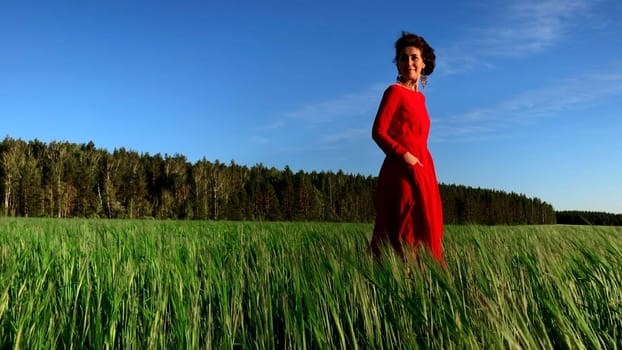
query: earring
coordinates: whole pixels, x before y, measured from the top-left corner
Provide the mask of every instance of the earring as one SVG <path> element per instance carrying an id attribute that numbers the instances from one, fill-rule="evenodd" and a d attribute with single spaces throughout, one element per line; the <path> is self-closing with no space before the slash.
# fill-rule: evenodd
<path id="1" fill-rule="evenodd" d="M 398 74 L 396 80 L 397 82 L 401 82 L 402 78 L 402 75 L 400 74 Z"/>
<path id="2" fill-rule="evenodd" d="M 427 83 L 427 75 L 421 75 L 420 80 L 422 88 L 422 89 L 426 87 Z"/>

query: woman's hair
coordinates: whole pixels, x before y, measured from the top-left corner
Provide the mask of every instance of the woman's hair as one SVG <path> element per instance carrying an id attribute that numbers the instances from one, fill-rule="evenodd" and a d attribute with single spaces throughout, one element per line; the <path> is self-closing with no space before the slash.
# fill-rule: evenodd
<path id="1" fill-rule="evenodd" d="M 404 31 L 402 31 L 402 36 L 396 41 L 395 46 L 395 56 L 393 62 L 397 64 L 399 57 L 402 53 L 405 47 L 412 46 L 417 48 L 421 50 L 422 58 L 424 62 L 425 66 L 422 72 L 422 74 L 427 76 L 431 74 L 435 67 L 435 58 L 436 58 L 434 50 L 425 40 L 424 38 L 415 34 Z"/>

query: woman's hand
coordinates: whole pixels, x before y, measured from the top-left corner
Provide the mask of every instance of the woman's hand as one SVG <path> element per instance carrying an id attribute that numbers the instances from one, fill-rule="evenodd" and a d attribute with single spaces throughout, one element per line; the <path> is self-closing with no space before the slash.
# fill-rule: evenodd
<path id="1" fill-rule="evenodd" d="M 419 166 L 423 167 L 423 165 L 419 160 L 419 159 L 409 152 L 406 152 L 403 156 L 404 161 L 411 166 L 419 165 Z"/>

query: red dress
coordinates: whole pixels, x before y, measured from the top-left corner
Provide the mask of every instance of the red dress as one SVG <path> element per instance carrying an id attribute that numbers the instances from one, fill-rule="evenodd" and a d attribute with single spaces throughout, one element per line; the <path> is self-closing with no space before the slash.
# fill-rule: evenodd
<path id="1" fill-rule="evenodd" d="M 427 147 L 427 142 L 430 126 L 430 121 L 425 104 L 425 97 L 422 93 L 413 91 L 395 83 L 386 89 L 379 107 L 372 130 L 372 137 L 386 155 L 378 177 L 375 198 L 376 217 L 374 230 L 370 248 L 375 254 L 379 253 L 379 246 L 388 242 L 402 255 L 402 245 L 406 244 L 416 250 L 419 245 L 423 244 L 427 246 L 436 260 L 444 266 L 442 242 L 443 228 L 442 205 L 432 157 Z M 417 164 L 413 166 L 408 165 L 402 157 L 408 151 L 420 160 L 423 166 Z"/>

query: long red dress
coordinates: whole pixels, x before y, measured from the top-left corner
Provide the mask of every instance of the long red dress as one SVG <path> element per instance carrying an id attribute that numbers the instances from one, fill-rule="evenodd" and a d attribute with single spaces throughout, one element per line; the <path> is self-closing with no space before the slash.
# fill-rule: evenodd
<path id="1" fill-rule="evenodd" d="M 415 250 L 422 244 L 428 246 L 434 258 L 444 266 L 442 242 L 443 236 L 443 224 L 442 205 L 432 157 L 427 146 L 430 124 L 423 94 L 406 88 L 395 83 L 386 89 L 379 107 L 372 130 L 372 137 L 386 155 L 378 177 L 375 198 L 376 217 L 374 230 L 370 246 L 371 251 L 378 255 L 380 245 L 390 243 L 403 257 L 402 245 L 406 244 Z M 408 165 L 402 157 L 408 151 L 420 160 L 423 166 L 417 164 L 413 166 Z"/>

